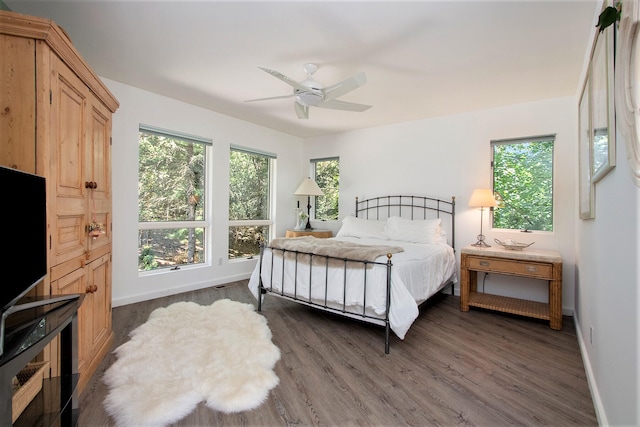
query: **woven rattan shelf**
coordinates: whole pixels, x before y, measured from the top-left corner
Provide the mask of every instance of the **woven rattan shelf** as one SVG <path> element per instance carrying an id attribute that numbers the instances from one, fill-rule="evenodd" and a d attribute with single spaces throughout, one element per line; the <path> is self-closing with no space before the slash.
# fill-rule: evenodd
<path id="1" fill-rule="evenodd" d="M 469 306 L 493 310 L 545 320 L 550 320 L 548 303 L 543 303 L 507 297 L 489 294 L 479 293 L 470 293 L 469 298 Z"/>
<path id="2" fill-rule="evenodd" d="M 476 307 L 530 317 L 549 321 L 551 329 L 562 330 L 562 260 L 560 254 L 554 251 L 531 250 L 515 251 L 492 247 L 482 248 L 467 246 L 461 250 L 460 299 L 460 311 L 468 311 L 470 307 Z M 544 303 L 477 292 L 477 276 L 478 272 L 524 277 L 549 281 L 549 292 L 548 303 Z"/>

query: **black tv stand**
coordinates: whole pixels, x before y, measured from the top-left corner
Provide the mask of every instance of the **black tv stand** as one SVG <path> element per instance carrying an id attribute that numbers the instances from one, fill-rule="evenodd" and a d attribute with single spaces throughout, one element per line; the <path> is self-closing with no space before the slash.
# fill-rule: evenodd
<path id="1" fill-rule="evenodd" d="M 0 320 L 0 356 L 4 355 L 5 324 L 6 318 L 13 314 L 18 312 L 50 305 L 60 302 L 73 300 L 78 298 L 78 294 L 64 294 L 51 297 L 26 297 L 4 311 L 2 313 Z"/>
<path id="2" fill-rule="evenodd" d="M 45 379 L 42 390 L 16 421 L 15 426 L 46 426 L 55 425 L 76 426 L 79 413 L 78 407 L 77 384 L 79 378 L 78 371 L 78 335 L 77 312 L 84 298 L 83 294 L 74 294 L 45 299 L 37 298 L 21 304 L 8 313 L 3 313 L 3 353 L 0 357 L 0 426 L 12 426 L 12 379 L 20 370 L 37 356 L 51 340 L 59 336 L 60 350 L 60 377 Z"/>

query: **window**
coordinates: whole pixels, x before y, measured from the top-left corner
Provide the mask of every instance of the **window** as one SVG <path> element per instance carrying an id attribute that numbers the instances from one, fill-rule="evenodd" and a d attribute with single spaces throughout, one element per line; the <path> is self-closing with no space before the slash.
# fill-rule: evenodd
<path id="1" fill-rule="evenodd" d="M 270 236 L 272 223 L 271 207 L 272 167 L 275 160 L 275 155 L 253 151 L 237 147 L 231 147 L 230 156 L 229 211 L 229 259 L 250 258 L 259 254 L 261 238 L 268 242 Z"/>
<path id="2" fill-rule="evenodd" d="M 498 204 L 493 213 L 493 228 L 549 231 L 553 231 L 553 151 L 555 135 L 521 139 L 495 141 L 491 142 L 492 149 L 493 187 Z"/>
<path id="3" fill-rule="evenodd" d="M 179 269 L 179 265 L 199 264 L 205 262 L 205 237 L 208 224 L 205 217 L 205 206 L 206 188 L 205 171 L 206 147 L 211 144 L 211 140 L 140 125 L 139 134 L 139 202 L 138 270 L 143 271 L 165 268 Z"/>
<path id="4" fill-rule="evenodd" d="M 339 213 L 339 158 L 327 158 L 311 160 L 313 171 L 313 175 L 316 182 L 325 195 L 322 196 L 315 196 L 314 206 L 315 204 L 314 217 L 317 220 L 337 220 Z"/>

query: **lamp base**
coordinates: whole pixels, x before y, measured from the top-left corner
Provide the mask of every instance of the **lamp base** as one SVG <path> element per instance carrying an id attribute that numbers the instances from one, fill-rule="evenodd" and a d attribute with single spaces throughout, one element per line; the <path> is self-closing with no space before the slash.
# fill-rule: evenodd
<path id="1" fill-rule="evenodd" d="M 479 241 L 471 245 L 471 246 L 480 247 L 490 247 L 492 246 L 487 244 L 484 242 Z"/>
<path id="2" fill-rule="evenodd" d="M 477 236 L 478 241 L 470 246 L 481 247 L 491 247 L 491 245 L 487 244 L 485 241 L 485 236 L 481 234 Z"/>
<path id="3" fill-rule="evenodd" d="M 307 222 L 305 228 L 306 231 L 310 231 L 313 230 L 313 229 L 310 223 L 310 208 L 311 210 L 310 196 L 308 196 L 307 209 L 308 210 L 307 215 Z"/>

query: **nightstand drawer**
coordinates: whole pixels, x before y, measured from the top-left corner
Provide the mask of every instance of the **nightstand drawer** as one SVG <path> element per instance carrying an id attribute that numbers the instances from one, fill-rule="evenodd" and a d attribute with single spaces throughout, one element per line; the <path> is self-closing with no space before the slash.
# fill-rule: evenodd
<path id="1" fill-rule="evenodd" d="M 484 271 L 530 277 L 544 279 L 552 279 L 553 266 L 551 264 L 523 261 L 508 260 L 496 258 L 478 257 L 468 256 L 468 269 L 478 271 Z"/>

